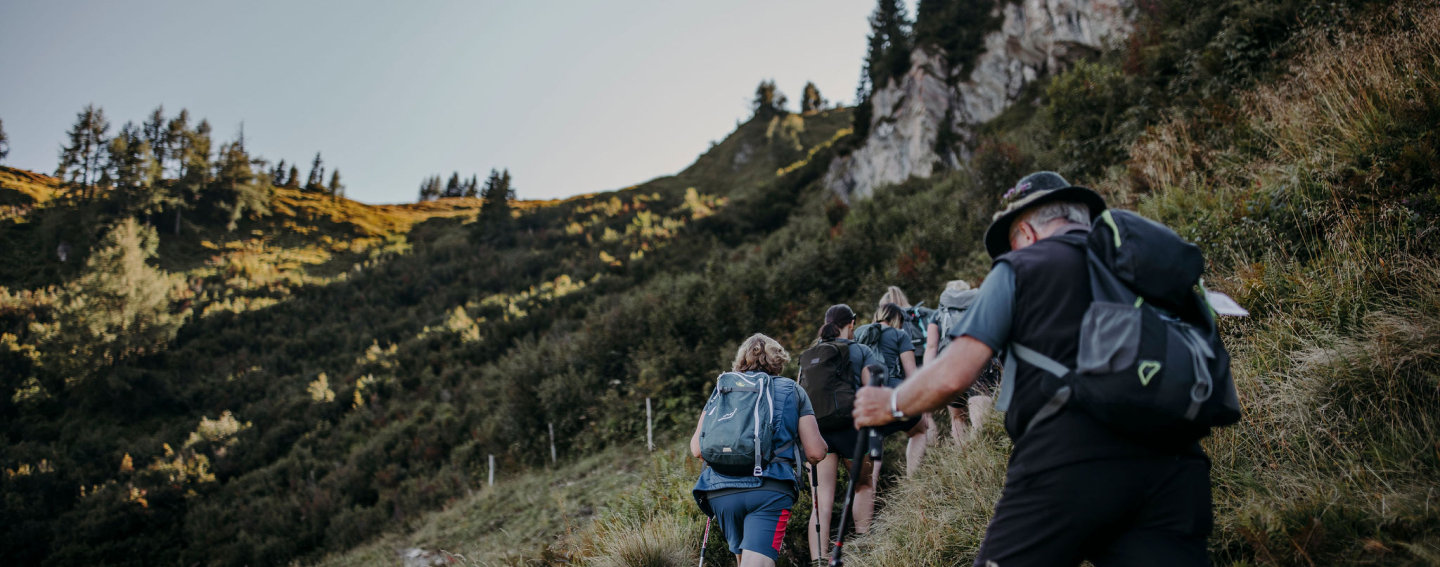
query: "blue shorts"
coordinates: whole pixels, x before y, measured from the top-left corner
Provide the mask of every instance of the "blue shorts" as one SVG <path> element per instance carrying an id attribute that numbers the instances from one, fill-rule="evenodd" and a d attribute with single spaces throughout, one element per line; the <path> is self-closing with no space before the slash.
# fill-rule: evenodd
<path id="1" fill-rule="evenodd" d="M 709 504 L 728 543 L 731 552 L 738 555 L 743 550 L 761 554 L 774 560 L 778 558 L 795 498 L 791 494 L 757 488 L 751 491 L 732 493 L 709 500 Z"/>

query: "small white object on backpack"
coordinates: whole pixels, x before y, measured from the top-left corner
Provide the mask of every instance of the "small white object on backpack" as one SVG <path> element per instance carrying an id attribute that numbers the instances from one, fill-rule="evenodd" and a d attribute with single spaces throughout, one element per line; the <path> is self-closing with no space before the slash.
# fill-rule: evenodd
<path id="1" fill-rule="evenodd" d="M 1223 316 L 1244 317 L 1249 315 L 1249 312 L 1238 304 L 1235 300 L 1223 293 L 1209 290 L 1205 290 L 1206 299 L 1212 310 L 1217 314 Z"/>

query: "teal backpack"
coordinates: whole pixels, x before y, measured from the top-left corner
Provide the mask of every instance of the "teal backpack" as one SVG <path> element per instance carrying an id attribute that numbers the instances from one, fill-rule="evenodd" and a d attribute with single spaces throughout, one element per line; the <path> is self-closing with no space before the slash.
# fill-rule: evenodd
<path id="1" fill-rule="evenodd" d="M 855 341 L 866 346 L 879 355 L 884 360 L 887 373 L 886 387 L 896 387 L 905 377 L 898 354 L 892 355 L 881 348 L 882 339 L 887 331 L 893 333 L 898 333 L 896 329 L 877 323 L 870 323 L 857 328 L 854 333 Z"/>
<path id="2" fill-rule="evenodd" d="M 789 447 L 774 447 L 776 415 L 775 401 L 772 389 L 773 378 L 761 372 L 748 373 L 726 372 L 718 377 L 715 389 L 705 407 L 699 443 L 702 459 L 717 472 L 729 476 L 761 476 L 766 466 L 777 459 L 776 454 Z"/>

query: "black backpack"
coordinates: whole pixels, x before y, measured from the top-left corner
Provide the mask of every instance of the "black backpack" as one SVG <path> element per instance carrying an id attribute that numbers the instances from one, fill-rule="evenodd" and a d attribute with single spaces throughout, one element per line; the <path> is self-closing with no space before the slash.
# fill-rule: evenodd
<path id="1" fill-rule="evenodd" d="M 1025 432 L 1069 405 L 1079 407 L 1110 427 L 1133 440 L 1166 444 L 1193 441 L 1208 435 L 1210 428 L 1232 425 L 1240 419 L 1240 407 L 1230 371 L 1230 358 L 1220 339 L 1212 310 L 1197 291 L 1205 262 L 1198 247 L 1187 242 L 1165 226 L 1128 211 L 1110 210 L 1097 219 L 1087 241 L 1087 262 L 1093 300 L 1082 321 L 1076 367 L 1072 369 L 1020 344 L 1012 343 L 1010 354 L 1055 376 L 1043 386 L 1052 398 L 1027 424 Z"/>
<path id="2" fill-rule="evenodd" d="M 852 422 L 853 403 L 858 386 L 852 374 L 849 351 L 850 344 L 838 341 L 824 341 L 815 344 L 800 354 L 800 370 L 798 381 L 810 399 L 820 430 L 832 430 L 849 426 Z"/>

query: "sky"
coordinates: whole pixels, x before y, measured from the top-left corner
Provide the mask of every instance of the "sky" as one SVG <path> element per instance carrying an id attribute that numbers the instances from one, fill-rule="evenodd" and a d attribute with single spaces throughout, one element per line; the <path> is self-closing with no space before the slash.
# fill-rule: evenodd
<path id="1" fill-rule="evenodd" d="M 492 168 L 509 168 L 521 199 L 544 199 L 621 188 L 681 170 L 750 115 L 749 103 L 759 80 L 774 79 L 796 108 L 804 82 L 813 81 L 830 101 L 853 104 L 875 0 L 549 1 L 260 1 L 241 2 L 49 0 L 0 2 L 0 117 L 12 150 L 3 165 L 50 173 L 75 114 L 90 102 L 103 108 L 115 132 L 128 119 L 140 124 L 158 104 L 170 115 L 186 107 L 193 119 L 208 118 L 218 142 L 233 138 L 243 127 L 248 150 L 272 161 L 301 162 L 301 176 L 318 150 L 328 168 L 339 168 L 349 196 L 367 203 L 412 202 L 424 177 L 456 171 L 484 176 Z"/>

